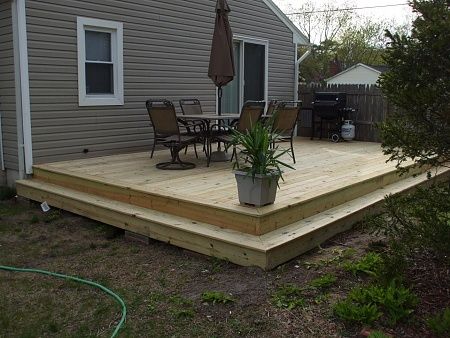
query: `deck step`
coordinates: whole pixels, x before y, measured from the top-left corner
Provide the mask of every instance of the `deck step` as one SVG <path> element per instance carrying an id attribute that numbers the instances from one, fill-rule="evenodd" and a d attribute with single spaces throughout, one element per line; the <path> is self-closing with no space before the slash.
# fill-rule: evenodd
<path id="1" fill-rule="evenodd" d="M 34 178 L 63 187 L 154 210 L 177 216 L 186 217 L 198 221 L 254 235 L 262 235 L 295 222 L 325 211 L 338 205 L 355 199 L 383 187 L 403 179 L 399 176 L 394 168 L 384 168 L 375 174 L 362 175 L 358 181 L 351 177 L 341 181 L 334 189 L 324 186 L 320 190 L 306 192 L 299 197 L 297 196 L 288 202 L 284 203 L 277 202 L 273 205 L 257 208 L 241 206 L 237 204 L 230 209 L 219 204 L 213 205 L 205 203 L 204 199 L 197 199 L 193 196 L 188 198 L 174 194 L 169 195 L 143 188 L 139 186 L 92 176 L 85 174 L 81 176 L 68 170 L 45 165 L 34 166 Z"/>
<path id="2" fill-rule="evenodd" d="M 270 269 L 291 259 L 307 251 L 340 232 L 350 229 L 353 224 L 379 207 L 385 195 L 399 193 L 413 188 L 417 185 L 427 182 L 426 175 L 422 174 L 416 177 L 410 177 L 384 187 L 335 207 L 259 236 L 223 228 L 210 224 L 175 215 L 130 204 L 60 186 L 36 179 L 17 181 L 17 191 L 19 195 L 41 202 L 46 201 L 50 205 L 155 239 L 204 254 L 226 259 L 241 265 L 255 265 L 265 269 Z M 448 176 L 450 169 L 443 173 Z"/>

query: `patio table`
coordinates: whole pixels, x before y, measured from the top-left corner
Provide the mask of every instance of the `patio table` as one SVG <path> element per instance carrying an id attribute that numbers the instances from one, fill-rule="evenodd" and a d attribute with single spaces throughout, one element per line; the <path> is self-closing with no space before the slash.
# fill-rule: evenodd
<path id="1" fill-rule="evenodd" d="M 211 141 L 212 137 L 211 122 L 219 122 L 229 120 L 235 120 L 240 118 L 240 114 L 224 114 L 220 115 L 210 114 L 187 114 L 185 115 L 179 115 L 178 118 L 182 120 L 200 120 L 205 122 L 206 128 L 206 141 L 207 145 L 206 150 L 207 154 L 207 166 L 209 166 L 211 160 L 219 162 L 220 161 L 227 161 L 227 158 L 225 152 L 220 150 L 213 153 L 211 150 Z"/>

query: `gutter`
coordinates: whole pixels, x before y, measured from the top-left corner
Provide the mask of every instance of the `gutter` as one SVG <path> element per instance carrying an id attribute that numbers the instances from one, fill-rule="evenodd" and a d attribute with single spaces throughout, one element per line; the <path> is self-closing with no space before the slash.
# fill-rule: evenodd
<path id="1" fill-rule="evenodd" d="M 19 177 L 24 178 L 25 174 L 32 174 L 33 157 L 32 150 L 31 117 L 30 98 L 29 77 L 26 20 L 26 0 L 13 0 L 12 4 L 13 24 L 14 53 L 15 67 L 16 99 L 17 106 L 16 109 L 17 135 L 18 139 Z"/>

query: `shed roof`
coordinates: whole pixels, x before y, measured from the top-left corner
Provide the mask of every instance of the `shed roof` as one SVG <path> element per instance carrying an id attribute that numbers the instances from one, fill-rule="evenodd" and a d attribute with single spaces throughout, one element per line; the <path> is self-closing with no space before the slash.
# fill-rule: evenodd
<path id="1" fill-rule="evenodd" d="M 379 74 L 380 74 L 383 72 L 387 71 L 388 67 L 386 66 L 381 65 L 377 66 L 370 66 L 362 63 L 358 63 L 324 80 L 327 82 L 333 79 L 358 67 L 363 67 Z"/>

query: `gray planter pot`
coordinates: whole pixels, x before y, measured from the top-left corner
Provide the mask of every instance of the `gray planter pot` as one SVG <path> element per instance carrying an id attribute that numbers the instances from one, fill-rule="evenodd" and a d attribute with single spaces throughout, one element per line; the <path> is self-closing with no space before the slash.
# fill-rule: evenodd
<path id="1" fill-rule="evenodd" d="M 252 176 L 247 174 L 247 172 L 239 171 L 234 171 L 237 183 L 239 200 L 241 204 L 246 204 L 253 205 L 258 207 L 274 203 L 277 189 L 277 184 L 279 179 L 279 175 L 269 175 L 265 176 L 261 175 L 256 175 L 253 181 Z"/>

